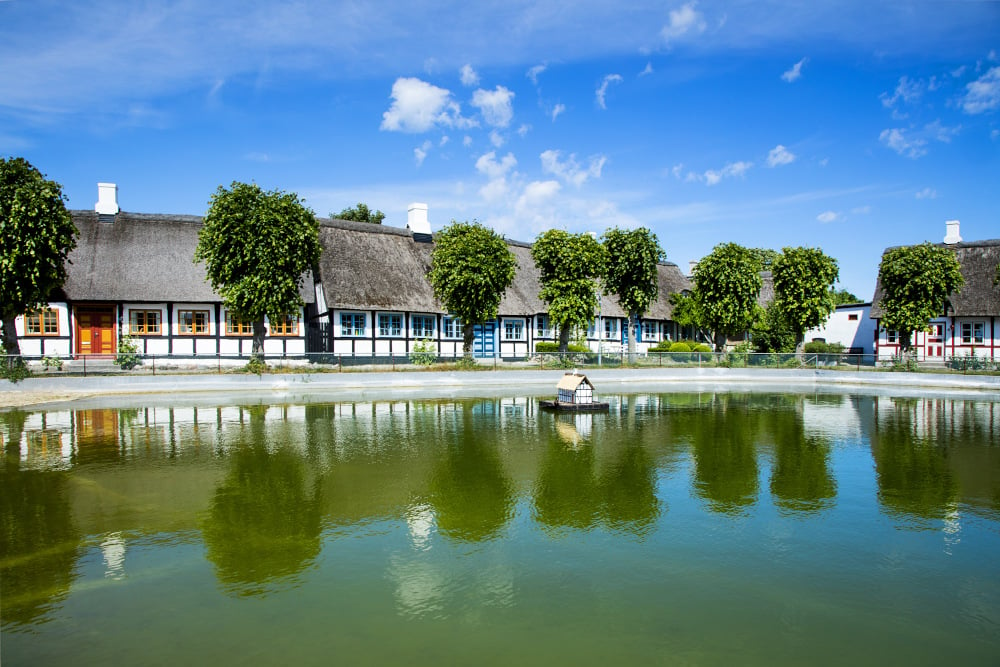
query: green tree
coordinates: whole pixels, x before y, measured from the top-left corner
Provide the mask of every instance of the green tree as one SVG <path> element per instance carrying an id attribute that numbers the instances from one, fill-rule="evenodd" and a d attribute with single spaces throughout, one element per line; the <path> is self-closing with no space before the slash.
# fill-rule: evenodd
<path id="1" fill-rule="evenodd" d="M 796 345 L 796 332 L 789 326 L 776 302 L 771 302 L 763 311 L 751 330 L 751 337 L 755 350 L 759 352 L 771 352 L 775 353 L 794 352 Z"/>
<path id="2" fill-rule="evenodd" d="M 386 215 L 380 210 L 370 210 L 368 206 L 364 203 L 359 202 L 356 207 L 343 209 L 338 215 L 331 214 L 330 218 L 338 218 L 343 220 L 356 221 L 377 224 L 381 224 Z"/>
<path id="3" fill-rule="evenodd" d="M 839 276 L 838 262 L 817 248 L 784 247 L 781 255 L 773 263 L 772 270 L 775 292 L 775 301 L 783 314 L 783 318 L 795 335 L 796 345 L 802 342 L 806 331 L 823 323 L 836 306 L 830 292 Z"/>
<path id="4" fill-rule="evenodd" d="M 658 275 L 657 264 L 665 258 L 664 253 L 655 234 L 646 228 L 627 230 L 612 228 L 602 236 L 607 258 L 604 280 L 605 287 L 618 297 L 619 304 L 629 316 L 628 349 L 630 358 L 636 353 L 636 337 L 639 319 L 658 295 Z"/>
<path id="5" fill-rule="evenodd" d="M 831 296 L 836 306 L 851 304 L 860 304 L 864 301 L 846 289 L 841 289 L 839 290 L 831 290 Z"/>
<path id="6" fill-rule="evenodd" d="M 693 294 L 702 325 L 712 331 L 717 352 L 724 349 L 727 337 L 741 334 L 752 328 L 758 316 L 759 307 L 757 301 L 762 284 L 760 256 L 752 250 L 733 243 L 718 244 L 710 254 L 697 263 L 693 276 L 694 287 Z"/>
<path id="7" fill-rule="evenodd" d="M 453 221 L 435 236 L 430 269 L 427 275 L 435 294 L 446 310 L 459 318 L 463 326 L 463 353 L 466 358 L 471 358 L 474 332 L 474 326 L 496 318 L 503 294 L 513 281 L 518 263 L 501 235 L 475 221 L 471 223 Z"/>
<path id="8" fill-rule="evenodd" d="M 47 179 L 25 159 L 19 158 L 0 158 L 0 321 L 3 331 L 3 349 L 8 354 L 19 357 L 20 349 L 15 329 L 15 319 L 20 315 L 44 305 L 53 289 L 62 285 L 66 277 L 65 265 L 69 254 L 76 246 L 78 232 L 65 205 L 65 198 L 58 183 Z"/>
<path id="9" fill-rule="evenodd" d="M 540 274 L 541 291 L 538 296 L 548 304 L 548 315 L 559 331 L 559 352 L 567 352 L 571 330 L 575 327 L 585 327 L 593 320 L 598 304 L 596 279 L 603 275 L 605 260 L 604 248 L 589 234 L 574 234 L 561 230 L 549 230 L 539 235 L 532 247 L 532 256 Z"/>
<path id="10" fill-rule="evenodd" d="M 253 324 L 253 358 L 262 360 L 265 317 L 276 321 L 298 310 L 304 304 L 300 292 L 304 275 L 319 261 L 318 223 L 313 212 L 305 206 L 295 194 L 278 191 L 265 192 L 258 185 L 233 182 L 230 189 L 220 186 L 211 198 L 209 210 L 200 231 L 194 261 L 205 261 L 208 278 L 214 288 L 222 297 L 226 308 L 242 320 Z"/>
<path id="11" fill-rule="evenodd" d="M 958 260 L 950 249 L 926 242 L 919 245 L 891 248 L 884 252 L 879 268 L 878 281 L 881 291 L 879 302 L 883 314 L 881 326 L 899 331 L 901 344 L 900 353 L 910 350 L 912 331 L 925 329 L 932 318 L 942 315 L 949 295 L 959 290 L 964 284 Z"/>
<path id="12" fill-rule="evenodd" d="M 766 271 L 771 270 L 773 265 L 782 254 L 772 249 L 760 248 L 750 248 L 749 250 L 756 255 L 760 262 L 762 270 Z"/>

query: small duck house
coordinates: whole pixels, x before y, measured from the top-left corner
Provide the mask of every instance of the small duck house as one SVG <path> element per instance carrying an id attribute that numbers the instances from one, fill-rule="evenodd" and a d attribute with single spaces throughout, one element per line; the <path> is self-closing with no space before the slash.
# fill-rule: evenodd
<path id="1" fill-rule="evenodd" d="M 565 374 L 557 385 L 558 395 L 558 400 L 561 403 L 572 404 L 592 404 L 594 401 L 594 387 L 585 375 L 579 375 L 574 372 Z"/>

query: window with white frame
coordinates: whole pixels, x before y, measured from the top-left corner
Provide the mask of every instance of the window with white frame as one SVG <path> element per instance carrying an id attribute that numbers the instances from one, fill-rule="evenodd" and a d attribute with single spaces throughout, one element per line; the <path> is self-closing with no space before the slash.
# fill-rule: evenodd
<path id="1" fill-rule="evenodd" d="M 617 318 L 604 318 L 604 339 L 610 340 L 619 339 L 619 323 Z"/>
<path id="2" fill-rule="evenodd" d="M 588 326 L 587 331 L 587 337 L 590 339 L 596 338 L 596 321 L 591 321 Z"/>
<path id="3" fill-rule="evenodd" d="M 519 341 L 524 340 L 524 328 L 525 324 L 523 319 L 504 319 L 504 341 Z"/>
<path id="4" fill-rule="evenodd" d="M 985 322 L 964 322 L 961 326 L 961 332 L 962 344 L 983 344 L 985 336 Z"/>
<path id="5" fill-rule="evenodd" d="M 435 334 L 435 319 L 433 316 L 421 315 L 413 315 L 411 319 L 411 330 L 413 338 L 433 338 Z"/>
<path id="6" fill-rule="evenodd" d="M 547 315 L 536 316 L 536 338 L 550 338 L 554 336 L 551 326 L 550 320 Z"/>
<path id="7" fill-rule="evenodd" d="M 402 314 L 379 314 L 378 318 L 379 332 L 379 336 L 384 337 L 400 337 L 402 334 Z"/>
<path id="8" fill-rule="evenodd" d="M 341 336 L 346 337 L 363 337 L 365 334 L 366 316 L 362 313 L 341 313 L 340 317 L 341 331 Z"/>
<path id="9" fill-rule="evenodd" d="M 444 338 L 453 339 L 463 338 L 463 327 L 460 319 L 456 317 L 447 316 L 443 318 L 443 332 Z"/>
<path id="10" fill-rule="evenodd" d="M 898 331 L 894 330 L 886 330 L 886 344 L 897 344 L 899 341 Z"/>
<path id="11" fill-rule="evenodd" d="M 659 321 L 642 320 L 642 340 L 647 341 L 655 341 L 659 340 L 660 328 Z"/>

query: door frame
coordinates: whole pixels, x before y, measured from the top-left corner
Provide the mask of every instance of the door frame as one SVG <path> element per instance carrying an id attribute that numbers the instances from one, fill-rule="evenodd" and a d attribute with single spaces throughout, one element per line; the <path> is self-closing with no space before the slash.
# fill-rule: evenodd
<path id="1" fill-rule="evenodd" d="M 117 313 L 118 309 L 116 304 L 86 303 L 84 304 L 75 304 L 72 309 L 73 329 L 73 356 L 111 356 L 116 355 L 118 338 Z M 79 317 L 81 313 L 101 313 L 110 314 L 111 320 L 110 329 L 112 338 L 111 340 L 111 352 L 82 352 L 82 337 Z"/>

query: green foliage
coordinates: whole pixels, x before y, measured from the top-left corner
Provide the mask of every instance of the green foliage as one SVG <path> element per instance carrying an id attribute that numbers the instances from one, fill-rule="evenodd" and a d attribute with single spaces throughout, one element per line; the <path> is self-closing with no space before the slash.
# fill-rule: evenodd
<path id="1" fill-rule="evenodd" d="M 119 339 L 117 352 L 114 363 L 119 366 L 122 370 L 130 370 L 142 364 L 142 359 L 138 352 L 138 346 L 135 340 L 127 334 L 122 334 Z"/>
<path id="2" fill-rule="evenodd" d="M 262 354 L 265 317 L 276 321 L 302 307 L 303 301 L 300 292 L 304 275 L 319 261 L 318 223 L 313 212 L 302 204 L 297 195 L 276 190 L 265 193 L 258 185 L 233 182 L 230 189 L 219 187 L 212 197 L 193 260 L 204 261 L 209 281 L 222 298 L 226 307 L 242 320 L 254 323 L 253 354 Z"/>
<path id="3" fill-rule="evenodd" d="M 331 214 L 330 218 L 338 218 L 343 220 L 363 222 L 375 224 L 381 224 L 386 215 L 380 210 L 371 211 L 366 204 L 359 202 L 356 207 L 343 209 L 339 214 L 335 215 Z"/>
<path id="4" fill-rule="evenodd" d="M 623 230 L 614 228 L 606 232 L 602 237 L 607 259 L 604 281 L 605 287 L 616 296 L 624 311 L 635 317 L 641 317 L 658 293 L 658 277 L 657 264 L 664 259 L 664 253 L 654 233 L 646 228 L 639 228 L 632 230 Z"/>
<path id="5" fill-rule="evenodd" d="M 427 338 L 416 342 L 410 355 L 411 362 L 417 365 L 428 366 L 434 364 L 437 359 L 437 352 L 435 343 Z"/>
<path id="6" fill-rule="evenodd" d="M 835 307 L 831 292 L 839 274 L 838 262 L 817 248 L 784 247 L 781 255 L 774 262 L 772 269 L 775 292 L 775 302 L 781 310 L 784 320 L 795 334 L 796 342 L 801 341 L 806 331 L 823 323 Z"/>
<path id="7" fill-rule="evenodd" d="M 0 379 L 5 379 L 13 383 L 16 383 L 31 376 L 31 372 L 26 362 L 18 355 L 14 356 L 8 356 L 0 361 Z"/>
<path id="8" fill-rule="evenodd" d="M 803 346 L 803 351 L 807 353 L 828 354 L 841 354 L 844 350 L 844 346 L 840 343 L 829 343 L 822 341 L 810 341 Z"/>
<path id="9" fill-rule="evenodd" d="M 20 355 L 20 349 L 14 326 L 15 317 L 41 306 L 46 302 L 52 290 L 62 285 L 66 277 L 65 263 L 70 252 L 75 248 L 78 232 L 65 205 L 65 198 L 58 183 L 47 179 L 24 158 L 0 158 L 0 322 L 3 328 L 3 341 L 9 354 Z"/>
<path id="10" fill-rule="evenodd" d="M 682 352 L 689 352 L 693 351 L 692 347 L 687 343 L 682 341 L 678 341 L 669 345 L 668 351 L 673 353 Z"/>
<path id="11" fill-rule="evenodd" d="M 259 376 L 268 369 L 261 355 L 252 355 L 248 361 L 243 370 L 248 373 L 255 374 Z"/>
<path id="12" fill-rule="evenodd" d="M 698 303 L 692 294 L 673 293 L 668 297 L 673 307 L 672 312 L 672 319 L 680 325 L 684 327 L 690 326 L 699 327 L 703 326 L 698 308 Z"/>
<path id="13" fill-rule="evenodd" d="M 882 326 L 888 329 L 896 329 L 900 334 L 901 352 L 909 350 L 912 331 L 925 329 L 933 318 L 942 315 L 949 295 L 959 290 L 965 284 L 958 260 L 950 249 L 926 242 L 920 245 L 892 248 L 884 253 L 880 264 L 878 278 L 881 289 Z"/>
<path id="14" fill-rule="evenodd" d="M 63 359 L 57 356 L 45 356 L 41 361 L 42 365 L 46 370 L 51 369 L 58 370 L 56 371 L 62 370 L 63 364 Z"/>
<path id="15" fill-rule="evenodd" d="M 856 296 L 852 293 L 845 289 L 838 290 L 831 290 L 831 296 L 836 306 L 842 305 L 863 303 L 863 300 Z"/>
<path id="16" fill-rule="evenodd" d="M 755 323 L 751 330 L 751 338 L 757 352 L 777 352 L 782 353 L 794 351 L 796 346 L 796 334 L 787 323 L 781 310 L 776 302 L 772 302 L 763 310 L 761 315 Z"/>
<path id="17" fill-rule="evenodd" d="M 708 353 L 712 352 L 712 348 L 708 345 L 703 343 L 687 343 L 691 348 L 692 353 L 693 352 Z"/>
<path id="18" fill-rule="evenodd" d="M 698 262 L 693 275 L 694 287 L 693 294 L 700 324 L 712 330 L 717 350 L 724 348 L 726 337 L 738 335 L 750 329 L 757 319 L 758 311 L 757 299 L 762 285 L 760 257 L 755 252 L 734 243 L 718 244 L 710 254 Z"/>
<path id="19" fill-rule="evenodd" d="M 550 341 L 538 341 L 535 346 L 535 351 L 538 353 L 556 353 L 560 351 L 558 343 Z M 577 343 L 570 343 L 567 347 L 567 352 L 579 354 L 582 353 L 590 353 L 591 351 L 589 347 L 585 345 Z"/>
<path id="20" fill-rule="evenodd" d="M 517 265 L 516 259 L 501 236 L 479 223 L 453 222 L 435 236 L 435 242 L 431 257 L 431 267 L 428 276 L 436 297 L 440 300 L 446 311 L 460 317 L 464 328 L 464 355 L 472 356 L 472 328 L 496 317 L 503 294 L 513 281 Z"/>
<path id="21" fill-rule="evenodd" d="M 549 230 L 539 235 L 532 247 L 532 257 L 539 270 L 541 289 L 539 297 L 548 304 L 548 316 L 559 329 L 560 347 L 566 352 L 570 333 L 574 327 L 584 328 L 593 320 L 598 304 L 596 279 L 603 275 L 605 264 L 605 252 L 603 247 L 588 234 L 574 234 L 561 230 Z"/>
<path id="22" fill-rule="evenodd" d="M 782 254 L 772 249 L 758 248 L 750 248 L 749 250 L 758 258 L 762 270 L 771 270 L 773 265 Z"/>

